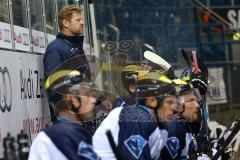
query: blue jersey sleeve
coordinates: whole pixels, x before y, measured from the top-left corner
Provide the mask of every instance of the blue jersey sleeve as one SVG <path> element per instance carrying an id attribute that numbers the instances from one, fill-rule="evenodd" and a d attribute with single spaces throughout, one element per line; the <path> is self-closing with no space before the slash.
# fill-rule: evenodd
<path id="1" fill-rule="evenodd" d="M 120 128 L 118 138 L 118 149 L 120 152 L 123 160 L 124 159 L 132 160 L 139 159 L 141 160 L 146 159 L 157 159 L 160 155 L 160 151 L 162 147 L 167 136 L 163 136 L 164 134 L 167 135 L 166 130 L 165 133 L 161 132 L 157 124 L 154 120 L 151 113 L 144 109 L 137 107 L 129 108 L 131 107 L 127 107 L 123 109 L 121 115 L 120 113 L 119 128 Z"/>

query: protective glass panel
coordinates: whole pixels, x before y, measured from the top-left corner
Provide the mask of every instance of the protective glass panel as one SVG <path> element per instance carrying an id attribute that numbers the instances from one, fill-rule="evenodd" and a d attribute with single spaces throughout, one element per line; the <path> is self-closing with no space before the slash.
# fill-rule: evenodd
<path id="1" fill-rule="evenodd" d="M 8 1 L 6 0 L 0 0 L 0 21 L 3 22 L 9 23 L 9 16 L 8 5 Z"/>
<path id="2" fill-rule="evenodd" d="M 41 5 L 41 1 L 31 0 L 28 2 L 30 3 L 31 17 L 31 28 L 35 30 L 42 31 L 44 31 L 43 27 L 43 23 L 42 8 L 40 7 Z"/>
<path id="3" fill-rule="evenodd" d="M 82 4 L 82 0 L 58 0 L 57 3 L 58 7 L 58 11 L 59 11 L 66 5 L 78 5 Z"/>
<path id="4" fill-rule="evenodd" d="M 51 0 L 45 0 L 45 7 L 46 21 L 46 25 L 47 33 L 55 34 L 57 30 L 57 26 L 56 21 L 57 23 L 57 17 L 55 7 L 55 3 L 52 3 L 55 1 Z"/>
<path id="5" fill-rule="evenodd" d="M 27 9 L 26 5 L 25 0 L 12 0 L 13 17 L 13 21 L 14 25 L 15 25 L 27 28 Z"/>
<path id="6" fill-rule="evenodd" d="M 58 11 L 59 11 L 66 5 L 68 5 L 68 0 L 59 0 L 57 1 Z"/>

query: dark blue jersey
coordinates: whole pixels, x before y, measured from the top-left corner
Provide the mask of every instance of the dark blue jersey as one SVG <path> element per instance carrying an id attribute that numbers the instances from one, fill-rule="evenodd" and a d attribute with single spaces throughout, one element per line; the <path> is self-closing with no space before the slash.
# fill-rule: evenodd
<path id="1" fill-rule="evenodd" d="M 59 159 L 63 160 L 67 159 L 72 160 L 97 160 L 99 159 L 97 155 L 93 150 L 92 147 L 91 134 L 77 123 L 69 122 L 61 122 L 63 123 L 58 123 L 50 127 L 39 133 L 39 134 L 34 141 L 32 147 L 31 146 L 30 158 L 33 159 L 43 159 L 47 160 L 54 159 Z"/>
<path id="2" fill-rule="evenodd" d="M 134 160 L 137 159 L 158 159 L 160 155 L 161 150 L 164 145 L 167 138 L 167 131 L 163 129 L 160 129 L 158 123 L 155 121 L 151 111 L 147 107 L 139 105 L 135 107 L 120 107 L 116 108 L 111 112 L 109 114 L 99 127 L 95 133 L 93 137 L 93 147 L 96 153 L 103 159 L 115 159 L 114 153 L 113 153 L 106 136 L 106 131 L 109 130 L 111 131 L 114 138 L 114 142 L 116 143 L 118 151 L 122 159 Z"/>
<path id="3" fill-rule="evenodd" d="M 190 125 L 184 121 L 182 120 L 177 119 L 173 119 L 170 123 L 167 124 L 168 134 L 168 138 L 166 144 L 162 150 L 161 153 L 161 159 L 164 160 L 186 159 L 187 155 L 188 155 L 189 145 L 192 139 L 192 130 Z"/>

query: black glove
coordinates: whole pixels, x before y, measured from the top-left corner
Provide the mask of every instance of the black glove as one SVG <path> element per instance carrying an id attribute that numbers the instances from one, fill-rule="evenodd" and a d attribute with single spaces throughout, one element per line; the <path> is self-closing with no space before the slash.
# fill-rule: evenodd
<path id="1" fill-rule="evenodd" d="M 200 73 L 192 73 L 190 76 L 190 80 L 194 88 L 200 89 L 199 90 L 199 91 L 201 95 L 205 95 L 207 91 L 208 83 L 206 82 L 208 82 L 207 78 L 207 74 L 202 72 L 198 72 Z"/>
<path id="2" fill-rule="evenodd" d="M 201 95 L 205 95 L 207 91 L 208 79 L 208 71 L 207 67 L 203 62 L 202 58 L 197 55 L 197 60 L 198 66 L 200 70 L 198 73 L 196 73 L 192 72 L 190 75 L 190 80 L 194 88 L 200 89 L 199 90 L 199 91 Z M 193 61 L 193 56 L 192 59 Z"/>

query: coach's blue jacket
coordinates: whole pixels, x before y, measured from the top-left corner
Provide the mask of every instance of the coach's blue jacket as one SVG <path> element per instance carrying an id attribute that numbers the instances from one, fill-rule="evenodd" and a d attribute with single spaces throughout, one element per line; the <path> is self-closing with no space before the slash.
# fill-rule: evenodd
<path id="1" fill-rule="evenodd" d="M 80 54 L 84 54 L 83 47 L 83 41 L 84 37 L 82 36 L 66 36 L 61 33 L 58 33 L 55 40 L 50 43 L 47 47 L 44 57 L 44 75 L 46 80 L 49 75 L 55 68 L 68 59 L 72 57 Z"/>

